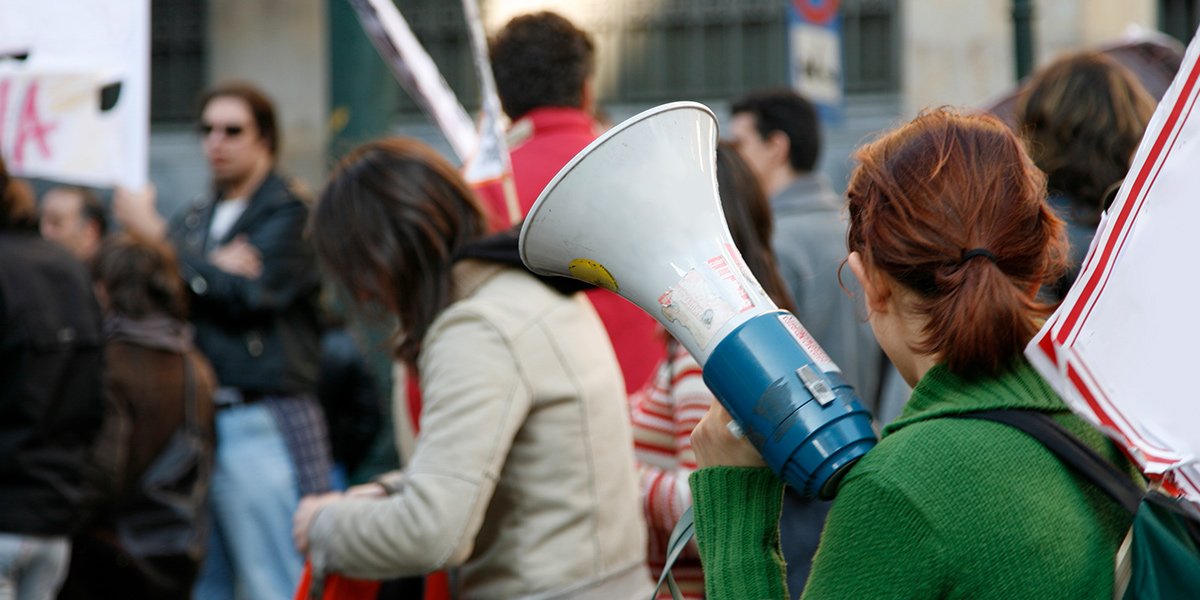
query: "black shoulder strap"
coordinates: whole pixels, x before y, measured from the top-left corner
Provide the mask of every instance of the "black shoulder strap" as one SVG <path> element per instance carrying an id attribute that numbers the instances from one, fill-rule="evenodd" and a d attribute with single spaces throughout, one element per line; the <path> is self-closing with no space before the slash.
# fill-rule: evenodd
<path id="1" fill-rule="evenodd" d="M 952 417 L 987 420 L 1004 424 L 1022 431 L 1038 441 L 1063 462 L 1099 488 L 1129 512 L 1135 514 L 1146 492 L 1138 487 L 1126 474 L 1081 441 L 1068 430 L 1045 413 L 1029 410 L 992 410 L 957 414 Z"/>

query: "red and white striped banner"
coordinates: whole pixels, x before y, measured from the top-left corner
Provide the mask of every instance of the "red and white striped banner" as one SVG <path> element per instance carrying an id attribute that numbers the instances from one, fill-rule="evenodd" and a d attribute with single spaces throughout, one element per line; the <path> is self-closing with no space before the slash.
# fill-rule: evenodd
<path id="1" fill-rule="evenodd" d="M 479 194 L 501 199 L 507 214 L 489 215 L 489 226 L 494 229 L 505 229 L 521 219 L 504 132 L 505 125 L 487 50 L 487 44 L 476 0 L 463 0 L 464 14 L 481 91 L 481 108 L 478 122 L 473 122 L 427 52 L 421 45 L 392 0 L 349 0 L 365 32 L 402 87 L 443 134 L 462 163 L 461 169 L 465 179 Z"/>
<path id="2" fill-rule="evenodd" d="M 418 40 L 392 0 L 349 0 L 367 36 L 402 87 L 443 134 L 458 157 L 465 162 L 479 147 L 479 138 L 473 122 L 445 80 L 432 59 Z"/>
<path id="3" fill-rule="evenodd" d="M 505 119 L 492 71 L 485 32 L 476 0 L 463 0 L 464 16 L 467 26 L 481 92 L 481 107 L 478 127 L 479 143 L 474 154 L 466 160 L 463 169 L 465 179 L 482 195 L 488 195 L 503 199 L 504 215 L 491 215 L 494 228 L 503 229 L 520 221 L 523 217 L 519 207 L 509 152 L 505 135 Z"/>
<path id="4" fill-rule="evenodd" d="M 1104 217 L 1077 280 L 1064 301 L 1025 350 L 1028 357 L 1073 409 L 1118 441 L 1139 464 L 1143 471 L 1198 504 L 1200 499 L 1200 382 L 1191 377 L 1200 373 L 1200 317 L 1195 311 L 1193 301 L 1200 297 L 1200 262 L 1193 236 L 1200 236 L 1200 114 L 1193 112 L 1200 94 L 1200 44 L 1193 38 L 1177 76 L 1155 112 L 1116 199 Z"/>

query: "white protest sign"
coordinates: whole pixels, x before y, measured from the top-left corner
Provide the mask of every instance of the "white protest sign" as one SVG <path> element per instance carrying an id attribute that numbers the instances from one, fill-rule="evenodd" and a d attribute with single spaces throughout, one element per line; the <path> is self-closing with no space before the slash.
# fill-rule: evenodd
<path id="1" fill-rule="evenodd" d="M 828 28 L 802 23 L 798 23 L 790 25 L 789 32 L 793 85 L 801 94 L 815 102 L 837 105 L 842 101 L 841 66 L 841 41 L 837 32 Z"/>
<path id="2" fill-rule="evenodd" d="M 1194 38 L 1175 80 L 1156 110 L 1117 197 L 1101 225 L 1078 278 L 1062 304 L 1026 349 L 1026 354 L 1074 410 L 1108 432 L 1136 458 L 1145 473 L 1155 475 L 1193 501 L 1200 502 L 1200 389 L 1194 377 L 1200 361 L 1200 320 L 1192 304 L 1200 294 L 1200 280 L 1193 240 L 1200 220 L 1200 202 L 1195 194 L 1200 182 L 1200 115 L 1193 110 L 1200 95 L 1200 45 Z"/>
<path id="3" fill-rule="evenodd" d="M 14 175 L 56 179 L 94 186 L 122 185 L 139 188 L 147 181 L 149 90 L 149 0 L 98 2 L 91 0 L 6 0 L 0 3 L 0 142 L 0 153 Z"/>

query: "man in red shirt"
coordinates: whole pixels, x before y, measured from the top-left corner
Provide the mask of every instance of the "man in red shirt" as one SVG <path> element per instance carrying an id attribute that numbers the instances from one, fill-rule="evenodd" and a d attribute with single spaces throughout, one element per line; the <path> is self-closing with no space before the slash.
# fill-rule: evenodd
<path id="1" fill-rule="evenodd" d="M 561 16 L 549 11 L 515 17 L 495 36 L 490 47 L 490 56 L 502 108 L 513 121 L 508 137 L 514 180 L 522 219 L 526 215 L 543 189 L 565 164 L 598 136 L 592 113 L 594 106 L 594 47 L 589 35 Z M 655 321 L 633 304 L 605 290 L 590 290 L 588 295 L 608 332 L 625 379 L 627 392 L 640 389 L 663 354 L 663 345 L 657 337 Z M 503 198 L 484 192 L 483 199 L 492 221 L 499 228 L 509 225 Z"/>

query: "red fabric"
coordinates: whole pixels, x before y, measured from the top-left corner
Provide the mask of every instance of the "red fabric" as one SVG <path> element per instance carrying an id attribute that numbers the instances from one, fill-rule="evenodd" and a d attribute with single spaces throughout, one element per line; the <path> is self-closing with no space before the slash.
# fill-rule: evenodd
<path id="1" fill-rule="evenodd" d="M 359 580 L 347 578 L 331 572 L 325 579 L 325 586 L 320 600 L 376 600 L 381 584 L 377 581 Z M 311 565 L 306 561 L 301 580 L 293 600 L 309 600 L 309 596 L 311 584 Z"/>
<path id="2" fill-rule="evenodd" d="M 472 187 L 477 197 L 481 200 L 487 219 L 487 224 L 489 232 L 497 232 L 505 230 L 512 226 L 510 222 L 504 194 L 504 181 L 503 178 L 474 183 Z"/>
<path id="3" fill-rule="evenodd" d="M 697 468 L 690 435 L 715 399 L 703 380 L 702 370 L 681 344 L 665 344 L 671 350 L 669 359 L 660 364 L 648 384 L 630 397 L 631 419 L 644 513 L 648 529 L 647 561 L 652 577 L 656 579 L 664 567 L 670 535 L 677 521 L 692 501 L 687 476 Z M 690 600 L 704 599 L 704 579 L 697 548 L 690 543 L 675 563 L 672 571 L 683 597 Z M 657 597 L 661 600 L 670 600 L 672 596 L 665 588 Z"/>
<path id="4" fill-rule="evenodd" d="M 426 575 L 424 585 L 424 600 L 451 600 L 449 577 L 447 571 L 437 571 Z"/>
<path id="5" fill-rule="evenodd" d="M 422 400 L 421 391 L 419 385 L 419 378 L 417 370 L 411 366 L 407 366 L 406 389 L 406 402 L 413 433 L 414 436 L 419 434 Z"/>
<path id="6" fill-rule="evenodd" d="M 532 135 L 511 148 L 511 157 L 519 202 L 523 216 L 527 214 L 540 193 L 561 168 L 597 137 L 594 121 L 587 113 L 574 109 L 554 107 L 535 109 L 520 120 L 532 122 Z"/>
<path id="7" fill-rule="evenodd" d="M 642 388 L 650 379 L 658 363 L 665 358 L 664 346 L 657 334 L 658 323 L 635 305 L 614 293 L 604 290 L 597 289 L 586 292 L 608 333 L 624 378 L 626 391 L 630 394 Z"/>
<path id="8" fill-rule="evenodd" d="M 563 166 L 597 137 L 592 117 L 578 108 L 546 107 L 530 111 L 510 128 L 510 151 L 514 180 L 523 218 L 544 188 Z M 613 293 L 603 290 L 592 290 L 588 295 L 608 333 L 623 373 L 627 394 L 640 389 L 649 379 L 655 367 L 665 356 L 663 345 L 656 335 L 656 322 L 636 306 Z M 497 186 L 476 189 L 487 210 L 493 227 L 502 229 L 507 227 L 504 199 Z"/>
<path id="9" fill-rule="evenodd" d="M 410 365 L 407 369 L 406 388 L 406 402 L 414 435 L 419 434 L 420 422 L 420 415 L 422 407 L 422 396 L 419 384 L 419 375 L 417 370 Z M 451 596 L 450 591 L 449 578 L 446 571 L 437 571 L 424 576 L 424 591 L 423 600 L 450 600 Z"/>
<path id="10" fill-rule="evenodd" d="M 559 107 L 548 107 L 533 110 L 512 125 L 509 136 L 511 164 L 522 217 L 527 214 L 540 193 L 549 182 L 566 163 L 597 137 L 592 118 L 582 110 Z M 497 186 L 488 186 L 478 190 L 490 215 L 506 215 L 504 199 Z"/>

